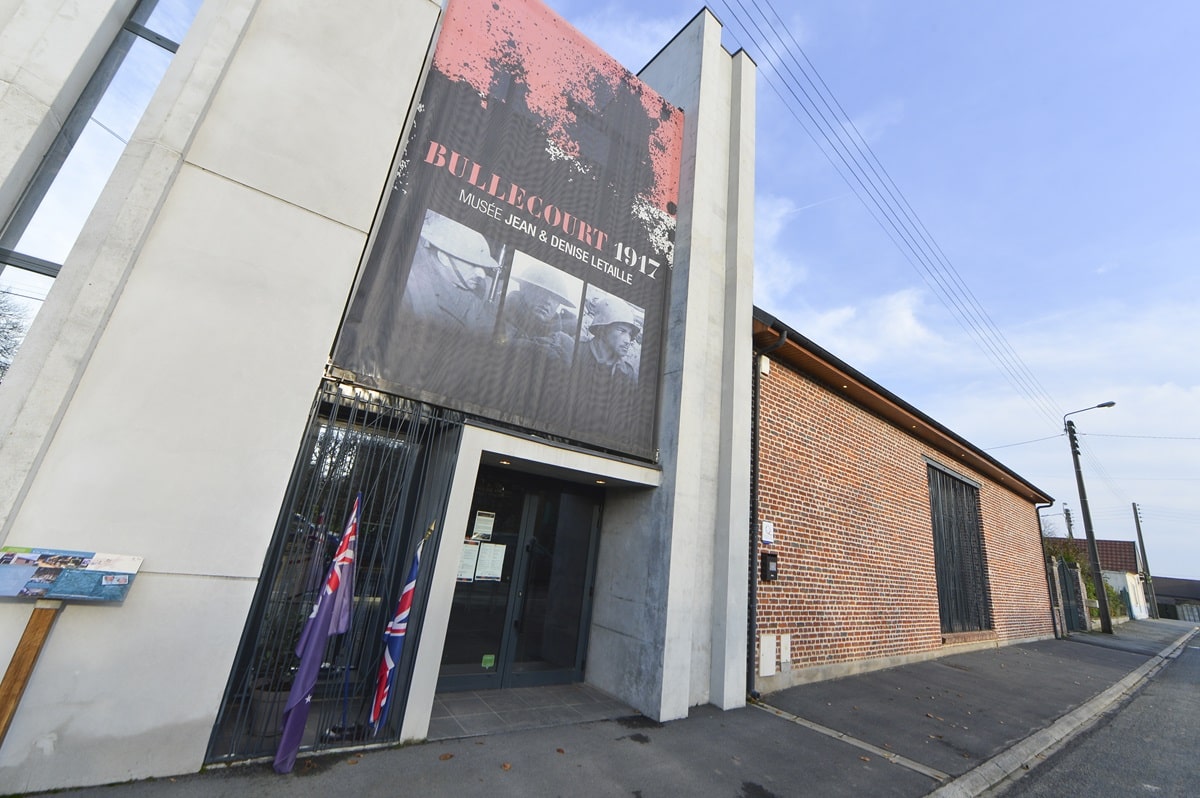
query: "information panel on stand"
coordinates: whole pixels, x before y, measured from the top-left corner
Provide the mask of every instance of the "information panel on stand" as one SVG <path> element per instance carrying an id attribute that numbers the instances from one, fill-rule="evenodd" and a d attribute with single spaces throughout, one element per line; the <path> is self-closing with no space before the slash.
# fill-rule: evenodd
<path id="1" fill-rule="evenodd" d="M 142 562 L 142 557 L 57 549 L 9 546 L 0 549 L 0 596 L 30 599 L 65 600 L 83 602 L 120 602 L 124 600 Z"/>

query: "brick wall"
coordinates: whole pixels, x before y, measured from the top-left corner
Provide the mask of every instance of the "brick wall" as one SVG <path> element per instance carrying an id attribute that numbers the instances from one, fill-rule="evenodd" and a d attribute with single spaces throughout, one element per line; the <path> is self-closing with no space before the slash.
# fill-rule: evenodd
<path id="1" fill-rule="evenodd" d="M 982 484 L 979 490 L 994 632 L 983 637 L 1000 641 L 1052 635 L 1053 630 L 1035 507 L 1027 500 L 955 463 L 954 459 L 775 361 L 760 383 L 759 520 L 773 523 L 776 543 L 761 548 L 778 554 L 779 580 L 759 583 L 756 648 L 761 634 L 789 635 L 792 669 L 933 652 L 944 645 L 939 619 L 926 457 Z"/>

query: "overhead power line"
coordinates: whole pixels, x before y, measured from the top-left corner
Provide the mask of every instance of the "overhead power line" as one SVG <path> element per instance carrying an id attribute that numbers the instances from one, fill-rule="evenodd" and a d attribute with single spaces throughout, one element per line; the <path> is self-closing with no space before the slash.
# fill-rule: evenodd
<path id="1" fill-rule="evenodd" d="M 991 451 L 1045 441 L 1063 437 L 1064 433 L 1058 433 L 1060 434 L 1009 444 L 1008 444 L 985 448 L 984 451 Z"/>
<path id="2" fill-rule="evenodd" d="M 1062 411 L 996 325 L 889 174 L 802 49 L 770 0 L 721 0 L 734 29 L 729 32 L 757 59 L 764 80 L 862 203 L 864 207 L 955 320 L 1005 376 L 1014 389 L 1055 426 L 1061 423 Z"/>
<path id="3" fill-rule="evenodd" d="M 1081 435 L 1097 437 L 1123 438 L 1149 440 L 1178 440 L 1182 441 L 1187 440 L 1200 440 L 1200 437 L 1180 436 L 1161 436 L 1139 435 L 1105 434 L 1097 433 L 1078 433 Z"/>
<path id="4" fill-rule="evenodd" d="M 18 297 L 35 301 L 45 301 L 47 295 L 36 296 L 24 293 L 8 288 L 0 288 L 0 294 L 11 296 Z"/>

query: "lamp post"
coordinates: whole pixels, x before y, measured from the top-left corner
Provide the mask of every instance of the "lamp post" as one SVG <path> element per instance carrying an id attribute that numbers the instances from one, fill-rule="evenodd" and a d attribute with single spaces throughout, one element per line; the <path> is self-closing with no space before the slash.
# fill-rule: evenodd
<path id="1" fill-rule="evenodd" d="M 1103 577 L 1100 567 L 1097 546 L 1093 530 L 1085 487 L 1080 464 L 1079 451 L 1074 422 L 1066 420 L 1068 416 L 1094 409 L 1114 407 L 1115 402 L 1109 401 L 1068 413 L 1063 416 L 1064 426 L 1067 433 L 1072 454 L 1087 544 L 1089 560 L 1092 572 L 1101 624 L 1101 632 L 1112 635 L 1112 624 Z"/>

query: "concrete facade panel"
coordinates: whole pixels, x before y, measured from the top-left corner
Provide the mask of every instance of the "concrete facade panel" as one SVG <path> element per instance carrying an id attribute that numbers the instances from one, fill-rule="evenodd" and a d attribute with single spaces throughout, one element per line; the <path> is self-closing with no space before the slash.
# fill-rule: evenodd
<path id="1" fill-rule="evenodd" d="M 658 721 L 684 717 L 689 707 L 709 701 L 712 684 L 727 684 L 727 671 L 744 680 L 745 656 L 730 656 L 725 644 L 714 659 L 714 596 L 727 590 L 726 551 L 715 548 L 729 521 L 718 516 L 723 401 L 727 398 L 712 387 L 722 384 L 724 367 L 735 355 L 725 337 L 725 326 L 724 289 L 729 279 L 747 279 L 752 263 L 727 260 L 726 216 L 731 202 L 729 167 L 731 70 L 729 54 L 720 46 L 720 26 L 709 12 L 702 12 L 641 72 L 641 78 L 684 111 L 685 120 L 675 264 L 673 271 L 659 429 L 663 487 L 653 493 L 611 497 L 605 507 L 605 538 L 616 539 L 624 557 L 601 555 L 597 578 L 596 612 L 615 648 L 611 657 L 646 675 L 636 699 L 620 696 Z M 620 588 L 627 583 L 628 556 L 640 556 L 648 564 L 644 587 Z M 620 689 L 621 673 L 589 670 L 588 680 L 606 690 Z M 748 480 L 749 463 L 732 466 Z M 639 635 L 648 629 L 654 632 L 647 640 Z M 740 299 L 750 309 L 749 295 Z"/>
<path id="2" fill-rule="evenodd" d="M 140 554 L 161 571 L 257 577 L 296 453 L 297 441 L 340 317 L 341 305 L 330 298 L 346 296 L 366 236 L 191 166 L 180 174 L 106 328 L 14 526 L 8 542 Z M 217 470 L 205 463 L 210 456 L 224 461 Z"/>
<path id="3" fill-rule="evenodd" d="M 0 752 L 0 793 L 11 794 L 195 772 L 201 765 L 228 673 L 212 663 L 231 661 L 241 633 L 241 624 L 229 621 L 243 616 L 257 582 L 155 573 L 151 563 L 136 577 L 125 602 L 119 606 L 68 605 L 61 611 Z M 5 605 L 2 623 L 24 623 L 31 609 L 26 605 Z"/>
<path id="4" fill-rule="evenodd" d="M 0 441 L 0 455 L 8 466 L 0 475 L 0 534 L 8 534 L 14 515 L 82 375 L 92 351 L 134 265 L 140 247 L 183 161 L 183 150 L 201 116 L 253 4 L 253 0 L 209 1 L 202 7 L 185 45 L 181 48 L 108 183 L 7 374 L 0 395 L 0 427 L 9 431 Z"/>
<path id="5" fill-rule="evenodd" d="M 369 230 L 421 71 L 440 5 L 429 0 L 372 0 L 347 6 L 312 0 L 295 1 L 263 0 L 208 112 L 208 121 L 196 138 L 188 158 L 197 165 L 360 230 Z"/>

